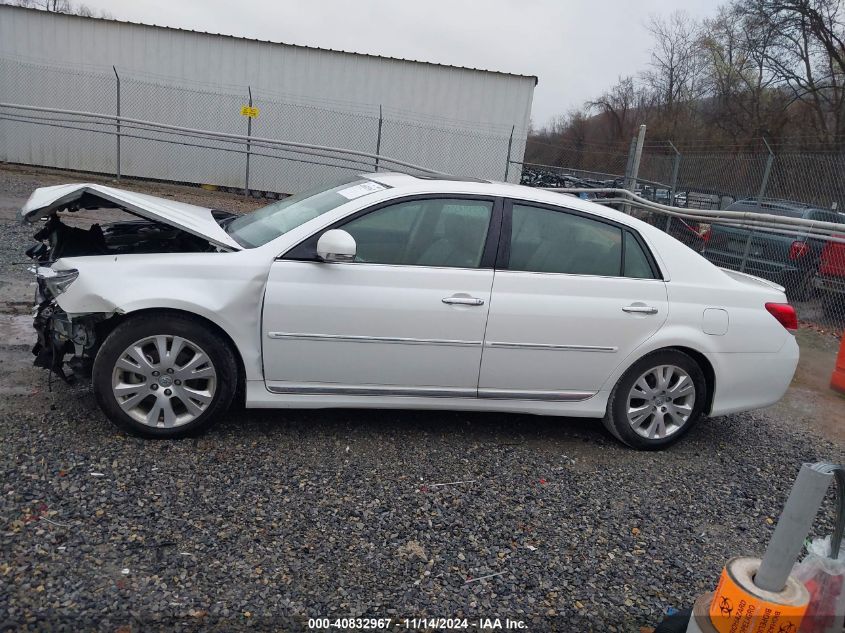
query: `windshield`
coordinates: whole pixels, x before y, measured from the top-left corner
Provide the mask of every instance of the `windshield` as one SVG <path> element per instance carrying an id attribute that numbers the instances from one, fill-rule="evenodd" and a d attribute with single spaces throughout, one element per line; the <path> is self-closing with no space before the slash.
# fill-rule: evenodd
<path id="1" fill-rule="evenodd" d="M 356 198 L 388 188 L 387 186 L 370 180 L 358 178 L 329 186 L 324 185 L 316 189 L 289 197 L 235 219 L 226 225 L 225 230 L 242 246 L 250 248 L 261 246 L 297 227 Z"/>

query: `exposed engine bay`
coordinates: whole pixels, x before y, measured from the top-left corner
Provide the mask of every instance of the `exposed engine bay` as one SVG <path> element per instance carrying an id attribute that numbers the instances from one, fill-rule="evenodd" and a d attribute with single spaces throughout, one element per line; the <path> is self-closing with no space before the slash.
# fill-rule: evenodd
<path id="1" fill-rule="evenodd" d="M 59 258 L 94 255 L 183 252 L 208 252 L 216 250 L 208 241 L 173 227 L 147 220 L 134 220 L 118 222 L 103 225 L 94 224 L 88 229 L 68 226 L 56 215 L 52 215 L 41 230 L 32 236 L 40 243 L 26 250 L 26 255 L 42 264 L 51 263 Z"/>
<path id="2" fill-rule="evenodd" d="M 67 382 L 72 382 L 75 376 L 88 377 L 99 345 L 116 323 L 115 315 L 103 314 L 68 315 L 58 305 L 56 298 L 76 277 L 76 271 L 55 271 L 49 266 L 59 259 L 69 257 L 140 254 L 209 252 L 223 250 L 207 240 L 176 227 L 147 219 L 131 220 L 92 225 L 88 228 L 68 226 L 55 210 L 33 237 L 39 243 L 27 249 L 26 254 L 38 264 L 35 269 L 37 281 L 34 326 L 38 339 L 32 351 L 35 356 L 34 365 L 50 370 Z M 213 211 L 215 218 L 222 224 L 233 215 L 222 211 Z M 69 353 L 72 357 L 67 364 L 72 373 L 65 372 L 65 358 Z"/>

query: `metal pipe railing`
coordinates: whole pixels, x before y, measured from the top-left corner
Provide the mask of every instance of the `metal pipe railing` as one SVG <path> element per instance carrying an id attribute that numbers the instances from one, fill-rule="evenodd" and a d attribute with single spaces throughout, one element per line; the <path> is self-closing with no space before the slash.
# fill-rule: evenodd
<path id="1" fill-rule="evenodd" d="M 113 121 L 115 126 L 119 124 L 124 127 L 128 124 L 136 124 L 160 130 L 198 134 L 204 137 L 213 137 L 219 140 L 233 140 L 253 143 L 257 142 L 294 148 L 302 150 L 314 150 L 367 158 L 400 166 L 434 175 L 447 176 L 451 175 L 422 166 L 400 160 L 387 156 L 355 150 L 268 138 L 243 135 L 212 131 L 160 123 L 146 120 L 91 112 L 0 102 L 0 108 L 8 109 L 61 114 L 78 117 L 103 119 Z"/>

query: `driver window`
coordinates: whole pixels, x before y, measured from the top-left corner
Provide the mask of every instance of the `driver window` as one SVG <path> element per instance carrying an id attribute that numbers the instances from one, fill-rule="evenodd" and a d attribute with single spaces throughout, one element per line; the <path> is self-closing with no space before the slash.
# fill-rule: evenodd
<path id="1" fill-rule="evenodd" d="M 493 207 L 493 201 L 454 199 L 445 198 L 411 200 L 387 206 L 350 221 L 341 227 L 353 236 L 357 245 L 356 262 L 401 265 L 444 267 L 476 268 L 480 265 Z"/>

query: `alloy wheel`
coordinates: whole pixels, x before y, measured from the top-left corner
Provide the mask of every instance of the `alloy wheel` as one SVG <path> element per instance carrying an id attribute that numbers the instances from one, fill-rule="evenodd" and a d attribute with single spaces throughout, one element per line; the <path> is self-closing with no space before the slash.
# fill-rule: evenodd
<path id="1" fill-rule="evenodd" d="M 661 439 L 674 434 L 682 428 L 691 415 L 695 404 L 696 392 L 694 381 L 686 371 L 676 365 L 661 365 L 645 371 L 634 383 L 629 392 L 627 400 L 627 419 L 633 430 L 642 437 L 649 439 Z"/>
<path id="2" fill-rule="evenodd" d="M 112 392 L 120 408 L 128 415 L 142 424 L 156 428 L 172 428 L 190 423 L 203 413 L 212 402 L 217 388 L 217 374 L 209 355 L 196 344 L 183 337 L 168 335 L 156 335 L 141 339 L 130 345 L 120 354 L 112 372 Z"/>

